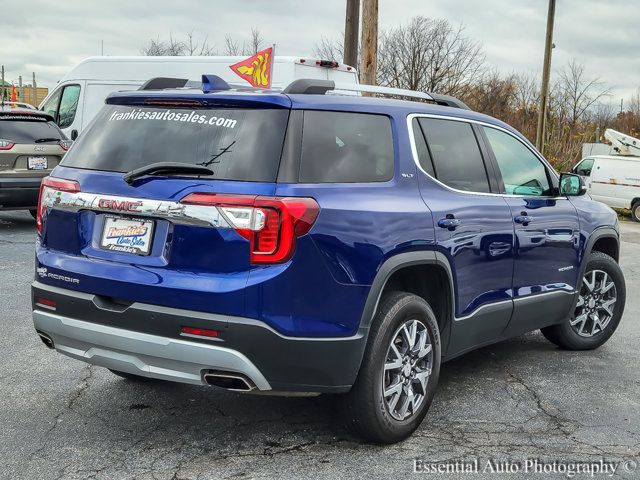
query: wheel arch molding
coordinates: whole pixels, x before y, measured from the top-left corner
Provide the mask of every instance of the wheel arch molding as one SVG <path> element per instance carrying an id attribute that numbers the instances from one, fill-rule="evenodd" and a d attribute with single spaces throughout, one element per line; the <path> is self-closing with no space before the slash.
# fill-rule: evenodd
<path id="1" fill-rule="evenodd" d="M 443 350 L 448 343 L 455 304 L 453 274 L 448 260 L 445 255 L 439 252 L 429 250 L 425 251 L 406 252 L 397 254 L 385 260 L 381 265 L 373 281 L 365 303 L 360 323 L 360 331 L 364 330 L 368 333 L 371 324 L 379 307 L 380 302 L 385 291 L 394 290 L 394 282 L 398 280 L 398 275 L 420 267 L 430 267 L 436 269 L 440 274 L 440 281 L 446 282 L 447 291 L 443 296 L 443 305 L 431 305 L 437 316 Z M 414 293 L 422 297 L 431 304 L 431 300 L 416 290 L 409 290 L 409 293 Z M 423 279 L 427 284 L 432 279 Z"/>

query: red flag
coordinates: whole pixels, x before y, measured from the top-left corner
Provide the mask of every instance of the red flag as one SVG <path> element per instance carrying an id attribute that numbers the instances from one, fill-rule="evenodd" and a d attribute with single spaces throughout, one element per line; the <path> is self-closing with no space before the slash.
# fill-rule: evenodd
<path id="1" fill-rule="evenodd" d="M 10 101 L 15 102 L 17 101 L 17 93 L 15 87 L 16 86 L 12 83 L 10 99 Z"/>
<path id="2" fill-rule="evenodd" d="M 255 87 L 262 88 L 271 88 L 271 81 L 273 58 L 273 48 L 269 47 L 242 61 L 230 66 L 235 73 Z"/>

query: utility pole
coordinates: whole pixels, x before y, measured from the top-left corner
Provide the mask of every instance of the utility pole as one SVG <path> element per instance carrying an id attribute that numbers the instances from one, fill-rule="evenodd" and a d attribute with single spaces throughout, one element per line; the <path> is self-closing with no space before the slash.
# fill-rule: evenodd
<path id="1" fill-rule="evenodd" d="M 551 57 L 553 45 L 553 33 L 555 12 L 556 0 L 549 0 L 546 35 L 541 91 L 536 138 L 536 147 L 543 154 L 546 127 L 550 71 L 551 63 Z"/>
<path id="2" fill-rule="evenodd" d="M 360 67 L 360 83 L 371 85 L 376 85 L 378 30 L 378 0 L 363 0 L 362 13 L 362 35 L 361 39 L 362 51 Z"/>
<path id="3" fill-rule="evenodd" d="M 1 67 L 0 65 L 1 81 L 1 87 L 0 85 L 1 91 L 1 97 L 2 105 L 4 105 L 5 95 L 6 97 L 5 78 L 5 74 L 4 65 L 2 65 Z"/>
<path id="4" fill-rule="evenodd" d="M 32 72 L 32 91 L 33 101 L 32 105 L 36 106 L 37 108 L 37 90 L 36 81 L 35 72 Z"/>
<path id="5" fill-rule="evenodd" d="M 345 64 L 352 66 L 357 67 L 358 63 L 358 48 L 359 26 L 360 4 L 360 0 L 347 0 L 346 3 L 345 29 L 344 34 L 344 45 L 343 60 Z"/>
<path id="6" fill-rule="evenodd" d="M 18 92 L 18 101 L 20 102 L 24 102 L 23 90 L 23 86 L 22 77 L 21 74 L 18 78 L 18 83 L 19 87 Z"/>

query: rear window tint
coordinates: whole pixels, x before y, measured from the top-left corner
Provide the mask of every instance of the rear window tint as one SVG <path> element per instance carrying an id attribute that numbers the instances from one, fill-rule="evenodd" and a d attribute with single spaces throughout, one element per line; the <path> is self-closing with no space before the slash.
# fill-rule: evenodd
<path id="1" fill-rule="evenodd" d="M 38 140 L 51 139 L 61 140 L 66 138 L 59 129 L 53 122 L 41 120 L 18 120 L 2 119 L 0 116 L 0 139 L 4 140 L 8 140 L 14 143 L 33 143 Z"/>
<path id="2" fill-rule="evenodd" d="M 389 181 L 393 176 L 394 155 L 390 119 L 386 116 L 369 114 L 321 111 L 305 111 L 304 116 L 301 163 L 299 181 L 305 183 L 348 183 Z"/>
<path id="3" fill-rule="evenodd" d="M 62 162 L 64 166 L 102 171 L 125 172 L 156 162 L 178 162 L 207 166 L 214 171 L 214 179 L 275 182 L 280 159 L 289 111 L 282 109 L 182 109 L 160 107 L 154 108 L 113 105 L 107 105 L 100 112 L 95 122 L 83 133 Z"/>

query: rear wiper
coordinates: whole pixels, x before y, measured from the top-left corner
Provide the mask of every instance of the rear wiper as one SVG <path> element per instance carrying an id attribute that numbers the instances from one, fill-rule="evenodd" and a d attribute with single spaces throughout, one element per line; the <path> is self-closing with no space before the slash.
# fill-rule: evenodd
<path id="1" fill-rule="evenodd" d="M 55 141 L 59 141 L 62 139 L 58 138 L 54 138 L 52 137 L 50 138 L 43 138 L 37 139 L 36 138 L 35 143 L 41 143 Z"/>
<path id="2" fill-rule="evenodd" d="M 203 175 L 214 175 L 213 170 L 204 166 L 175 162 L 157 162 L 133 170 L 125 174 L 123 178 L 128 184 L 132 184 L 137 179 L 146 175 L 165 174 L 180 174 Z"/>

